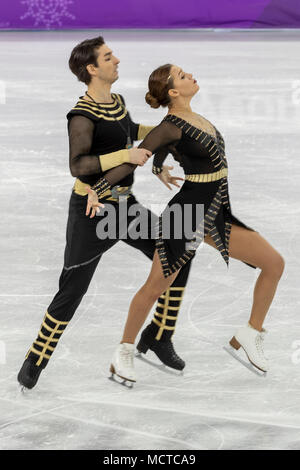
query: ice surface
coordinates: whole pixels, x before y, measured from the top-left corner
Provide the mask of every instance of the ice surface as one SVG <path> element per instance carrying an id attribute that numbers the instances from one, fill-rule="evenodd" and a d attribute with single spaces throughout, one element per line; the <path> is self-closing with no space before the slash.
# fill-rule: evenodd
<path id="1" fill-rule="evenodd" d="M 222 350 L 237 328 L 248 320 L 255 280 L 259 273 L 239 261 L 231 260 L 229 272 L 219 253 L 207 245 L 200 249 L 195 260 L 174 339 L 176 350 L 187 362 L 184 376 L 165 371 L 151 352 L 145 357 L 159 367 L 135 360 L 139 379 L 134 389 L 129 390 L 107 380 L 110 360 L 120 337 L 130 300 L 148 274 L 150 263 L 139 253 L 121 242 L 103 256 L 89 289 L 35 389 L 24 395 L 19 394 L 16 378 L 25 354 L 35 337 L 46 309 L 57 290 L 63 259 L 68 202 L 73 181 L 68 168 L 68 146 L 65 115 L 85 89 L 69 72 L 67 63 L 71 48 L 82 39 L 95 36 L 99 31 L 53 33 L 0 33 L 0 54 L 1 250 L 0 279 L 1 323 L 0 338 L 0 449 L 300 449 L 300 303 L 299 299 L 300 249 L 299 186 L 300 174 L 299 143 L 300 91 L 299 32 L 104 32 L 105 39 L 120 59 L 120 78 L 112 90 L 124 94 L 133 119 L 146 124 L 158 123 L 165 111 L 149 109 L 144 100 L 148 75 L 157 65 L 172 62 L 195 74 L 201 90 L 193 102 L 194 108 L 213 122 L 224 135 L 229 166 L 229 189 L 234 215 L 261 233 L 286 259 L 286 268 L 265 324 L 269 332 L 265 349 L 273 364 L 266 378 L 256 376 Z M 169 201 L 171 193 L 150 173 L 150 167 L 146 166 L 136 172 L 135 194 L 141 202 L 149 206 Z"/>

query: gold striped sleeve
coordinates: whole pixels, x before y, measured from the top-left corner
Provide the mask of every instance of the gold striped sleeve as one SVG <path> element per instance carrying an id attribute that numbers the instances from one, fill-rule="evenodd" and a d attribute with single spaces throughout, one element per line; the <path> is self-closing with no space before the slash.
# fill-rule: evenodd
<path id="1" fill-rule="evenodd" d="M 138 134 L 137 140 L 143 140 L 147 135 L 155 126 L 148 126 L 140 124 L 139 123 Z"/>
<path id="2" fill-rule="evenodd" d="M 128 149 L 124 149 L 122 150 L 99 156 L 100 165 L 103 172 L 123 164 L 123 163 L 130 162 L 130 155 Z"/>

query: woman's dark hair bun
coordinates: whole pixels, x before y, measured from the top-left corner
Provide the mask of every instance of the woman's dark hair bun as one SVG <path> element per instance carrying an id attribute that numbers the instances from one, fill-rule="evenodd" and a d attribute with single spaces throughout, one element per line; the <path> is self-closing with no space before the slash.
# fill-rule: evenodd
<path id="1" fill-rule="evenodd" d="M 171 72 L 172 64 L 166 64 L 159 67 L 152 72 L 149 77 L 148 82 L 148 91 L 145 97 L 146 102 L 153 108 L 165 107 L 169 105 L 171 101 L 169 94 L 169 90 L 173 87 L 173 80 L 171 76 Z"/>
<path id="2" fill-rule="evenodd" d="M 156 98 L 151 95 L 149 91 L 148 91 L 145 96 L 145 100 L 152 108 L 156 108 L 155 109 L 160 107 L 160 104 Z"/>

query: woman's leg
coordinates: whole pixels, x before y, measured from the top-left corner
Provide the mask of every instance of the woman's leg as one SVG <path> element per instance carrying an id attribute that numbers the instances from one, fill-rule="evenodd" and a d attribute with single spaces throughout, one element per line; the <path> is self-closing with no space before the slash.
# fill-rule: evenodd
<path id="1" fill-rule="evenodd" d="M 264 320 L 274 297 L 278 283 L 282 275 L 284 268 L 284 259 L 259 233 L 251 231 L 239 226 L 233 224 L 231 230 L 229 245 L 229 257 L 248 263 L 261 269 L 261 273 L 257 279 L 254 289 L 253 298 L 253 303 L 249 322 L 256 330 L 261 331 Z M 205 242 L 217 249 L 211 237 L 209 235 L 205 237 Z"/>
<path id="2" fill-rule="evenodd" d="M 121 343 L 134 343 L 137 335 L 145 321 L 148 314 L 154 304 L 157 300 L 170 286 L 174 281 L 179 272 L 179 270 L 172 274 L 166 278 L 164 277 L 160 260 L 156 249 L 155 251 L 152 266 L 149 276 L 145 283 L 134 297 L 130 305 L 129 311 Z"/>

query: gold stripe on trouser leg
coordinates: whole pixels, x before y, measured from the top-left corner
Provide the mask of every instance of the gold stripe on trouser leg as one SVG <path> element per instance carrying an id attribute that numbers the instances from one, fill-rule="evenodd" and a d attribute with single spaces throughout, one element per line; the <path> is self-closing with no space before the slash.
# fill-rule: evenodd
<path id="1" fill-rule="evenodd" d="M 158 300 L 157 306 L 154 315 L 153 321 L 159 328 L 155 339 L 159 341 L 163 335 L 164 331 L 172 331 L 171 337 L 174 334 L 179 310 L 183 298 L 184 292 L 185 287 L 170 287 Z M 177 305 L 170 305 L 171 302 L 175 304 Z M 170 323 L 172 322 L 172 324 L 167 324 L 167 322 Z"/>
<path id="2" fill-rule="evenodd" d="M 34 341 L 26 356 L 27 359 L 31 352 L 39 357 L 35 364 L 36 366 L 40 366 L 45 358 L 48 362 L 60 338 L 66 327 L 69 322 L 59 321 L 54 318 L 47 312 L 46 312 L 38 334 L 38 338 Z"/>

